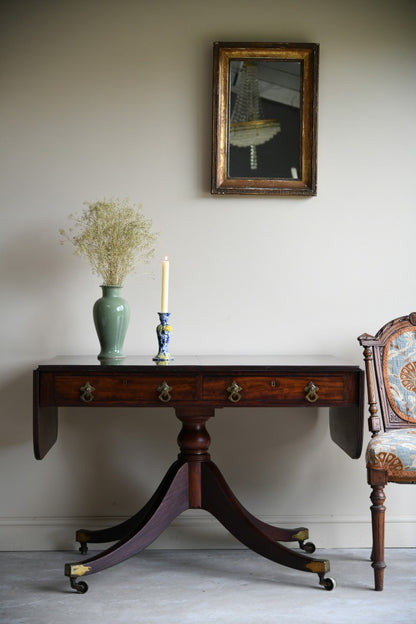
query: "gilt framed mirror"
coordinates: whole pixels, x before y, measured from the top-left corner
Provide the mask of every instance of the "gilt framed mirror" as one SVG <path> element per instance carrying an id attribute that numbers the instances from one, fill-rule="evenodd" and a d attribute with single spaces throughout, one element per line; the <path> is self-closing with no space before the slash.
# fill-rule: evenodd
<path id="1" fill-rule="evenodd" d="M 316 195 L 317 125 L 318 75 L 319 43 L 255 43 L 215 42 L 213 46 L 213 106 L 211 194 L 252 194 L 308 196 Z"/>

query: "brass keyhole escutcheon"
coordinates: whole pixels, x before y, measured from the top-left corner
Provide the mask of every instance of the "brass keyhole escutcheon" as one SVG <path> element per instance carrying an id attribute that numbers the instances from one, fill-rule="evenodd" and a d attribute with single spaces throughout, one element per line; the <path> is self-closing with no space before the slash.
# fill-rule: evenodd
<path id="1" fill-rule="evenodd" d="M 240 401 L 242 397 L 241 398 L 242 387 L 240 387 L 236 381 L 233 381 L 229 387 L 227 389 L 228 394 L 229 394 L 228 398 L 231 402 L 235 403 Z"/>
<path id="2" fill-rule="evenodd" d="M 172 391 L 172 387 L 170 387 L 166 381 L 163 381 L 159 387 L 158 388 L 157 387 L 158 397 L 161 402 L 168 402 L 172 399 L 170 392 Z"/>
<path id="3" fill-rule="evenodd" d="M 318 393 L 319 389 L 319 387 L 315 385 L 311 380 L 305 387 L 304 389 L 305 395 L 306 400 L 312 403 L 313 403 L 317 401 L 319 397 Z"/>
<path id="4" fill-rule="evenodd" d="M 94 400 L 94 396 L 93 394 L 95 390 L 95 389 L 88 380 L 84 385 L 80 387 L 80 396 L 81 400 L 87 403 L 88 403 Z"/>

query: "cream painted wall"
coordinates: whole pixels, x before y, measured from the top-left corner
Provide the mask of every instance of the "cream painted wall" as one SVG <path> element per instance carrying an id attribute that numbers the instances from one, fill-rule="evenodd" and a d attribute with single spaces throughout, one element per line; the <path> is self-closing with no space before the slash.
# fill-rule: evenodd
<path id="1" fill-rule="evenodd" d="M 61 410 L 59 441 L 42 462 L 33 459 L 31 423 L 31 372 L 38 362 L 55 355 L 99 352 L 91 317 L 92 304 L 101 292 L 89 266 L 58 243 L 58 230 L 85 202 L 116 194 L 140 202 L 160 233 L 152 278 L 139 273 L 127 280 L 124 292 L 133 310 L 125 352 L 153 355 L 160 286 L 160 259 L 167 253 L 171 260 L 172 353 L 333 353 L 351 363 L 362 363 L 356 335 L 375 331 L 387 320 L 416 309 L 416 286 L 413 269 L 416 222 L 414 195 L 416 4 L 411 0 L 315 0 L 220 0 L 132 1 L 72 0 L 3 2 L 0 17 L 0 108 L 1 288 L 0 413 L 0 549 L 72 548 L 74 529 L 88 522 L 94 527 L 134 513 L 150 495 L 176 453 L 175 436 L 179 426 L 170 410 Z M 318 154 L 318 196 L 312 199 L 210 196 L 211 48 L 214 40 L 309 41 L 321 43 Z M 327 410 L 275 410 L 223 410 L 210 424 L 213 454 L 239 499 L 255 514 L 272 522 L 306 524 L 319 547 L 370 545 L 369 504 L 363 459 L 352 461 L 329 441 Z M 232 546 L 234 542 L 207 514 L 189 511 L 156 542 L 155 547 Z M 388 546 L 415 546 L 416 499 L 405 486 L 388 486 Z"/>

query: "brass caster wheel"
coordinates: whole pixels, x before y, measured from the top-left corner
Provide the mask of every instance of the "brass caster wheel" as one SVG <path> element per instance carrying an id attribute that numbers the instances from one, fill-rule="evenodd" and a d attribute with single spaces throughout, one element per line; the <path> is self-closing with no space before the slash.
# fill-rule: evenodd
<path id="1" fill-rule="evenodd" d="M 299 545 L 301 549 L 309 554 L 311 554 L 315 552 L 316 548 L 315 544 L 311 542 L 306 542 L 306 543 L 302 541 L 303 542 L 299 542 Z"/>
<path id="2" fill-rule="evenodd" d="M 81 594 L 85 594 L 88 590 L 88 586 L 86 582 L 84 581 L 77 581 L 77 577 L 70 577 L 70 582 L 71 588 L 75 590 L 79 593 Z"/>
<path id="3" fill-rule="evenodd" d="M 329 577 L 327 578 L 320 578 L 320 582 L 319 584 L 324 587 L 324 589 L 328 591 L 332 591 L 336 586 L 336 582 L 334 578 Z"/>

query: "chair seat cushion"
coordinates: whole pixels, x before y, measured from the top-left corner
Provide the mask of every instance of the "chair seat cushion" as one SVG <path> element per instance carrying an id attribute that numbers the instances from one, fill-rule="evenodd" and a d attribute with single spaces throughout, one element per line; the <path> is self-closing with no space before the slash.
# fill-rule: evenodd
<path id="1" fill-rule="evenodd" d="M 367 466 L 373 468 L 387 470 L 390 481 L 403 481 L 416 482 L 416 428 L 407 428 L 409 429 L 392 430 L 380 433 L 371 439 L 368 445 L 366 455 Z"/>

